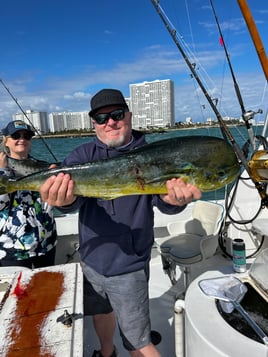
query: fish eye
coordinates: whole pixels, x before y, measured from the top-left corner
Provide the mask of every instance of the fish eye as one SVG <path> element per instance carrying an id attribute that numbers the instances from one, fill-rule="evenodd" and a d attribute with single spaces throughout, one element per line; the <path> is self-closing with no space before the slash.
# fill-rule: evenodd
<path id="1" fill-rule="evenodd" d="M 217 171 L 219 172 L 217 173 L 219 177 L 224 177 L 225 175 L 225 173 L 222 169 L 221 171 Z"/>

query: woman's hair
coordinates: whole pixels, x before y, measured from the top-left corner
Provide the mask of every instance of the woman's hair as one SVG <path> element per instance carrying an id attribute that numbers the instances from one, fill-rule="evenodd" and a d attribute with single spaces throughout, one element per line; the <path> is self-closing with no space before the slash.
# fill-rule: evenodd
<path id="1" fill-rule="evenodd" d="M 7 136 L 3 136 L 2 139 L 2 141 L 0 145 L 1 147 L 0 146 L 0 151 L 2 151 L 8 153 L 9 153 L 9 148 L 6 146 L 7 138 L 8 140 Z"/>

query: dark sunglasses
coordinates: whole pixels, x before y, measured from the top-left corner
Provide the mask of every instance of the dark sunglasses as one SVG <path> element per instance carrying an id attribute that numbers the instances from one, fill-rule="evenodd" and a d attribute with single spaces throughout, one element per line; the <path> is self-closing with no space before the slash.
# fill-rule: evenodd
<path id="1" fill-rule="evenodd" d="M 10 135 L 10 137 L 14 140 L 23 139 L 27 140 L 31 140 L 33 136 L 33 134 L 29 132 L 22 133 L 16 132 Z"/>
<path id="2" fill-rule="evenodd" d="M 118 109 L 108 113 L 103 113 L 95 114 L 93 117 L 93 118 L 97 124 L 104 124 L 108 122 L 109 118 L 111 118 L 115 121 L 119 121 L 124 119 L 125 115 L 125 110 L 123 109 Z"/>

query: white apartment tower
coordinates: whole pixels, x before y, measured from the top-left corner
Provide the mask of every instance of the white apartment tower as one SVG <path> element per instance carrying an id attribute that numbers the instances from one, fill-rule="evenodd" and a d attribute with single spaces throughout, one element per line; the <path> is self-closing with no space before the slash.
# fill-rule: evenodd
<path id="1" fill-rule="evenodd" d="M 133 113 L 133 128 L 139 129 L 139 128 L 162 127 L 167 127 L 174 126 L 175 121 L 174 114 L 174 82 L 169 79 L 165 80 L 157 80 L 150 82 L 146 82 L 135 84 L 130 84 L 131 110 Z"/>
<path id="2" fill-rule="evenodd" d="M 26 117 L 23 113 L 17 113 L 13 116 L 13 120 L 21 120 L 32 126 L 40 134 L 45 134 L 49 132 L 48 119 L 48 117 L 47 112 L 43 112 L 28 110 L 26 110 L 25 115 L 26 113 Z"/>
<path id="3" fill-rule="evenodd" d="M 51 132 L 59 132 L 69 130 L 85 130 L 90 129 L 90 131 L 93 127 L 87 111 L 83 111 L 85 112 L 63 112 L 51 113 L 49 114 L 49 118 L 50 128 Z"/>

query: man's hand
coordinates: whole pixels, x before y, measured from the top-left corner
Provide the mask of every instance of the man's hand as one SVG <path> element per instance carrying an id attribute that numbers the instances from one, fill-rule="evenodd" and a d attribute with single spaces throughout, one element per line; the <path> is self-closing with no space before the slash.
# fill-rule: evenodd
<path id="1" fill-rule="evenodd" d="M 56 176 L 54 175 L 47 179 L 45 183 L 41 186 L 40 191 L 41 196 L 43 201 L 47 202 L 50 206 L 64 206 L 72 204 L 76 200 L 76 196 L 74 194 L 74 182 L 71 178 L 69 174 L 60 173 Z"/>
<path id="2" fill-rule="evenodd" d="M 193 201 L 193 200 L 200 199 L 202 195 L 201 191 L 195 186 L 191 184 L 187 183 L 186 183 L 181 179 L 177 179 L 173 178 L 173 179 L 167 181 L 166 184 L 168 192 L 166 195 L 160 195 L 161 199 L 167 203 L 178 206 L 183 206 Z"/>

